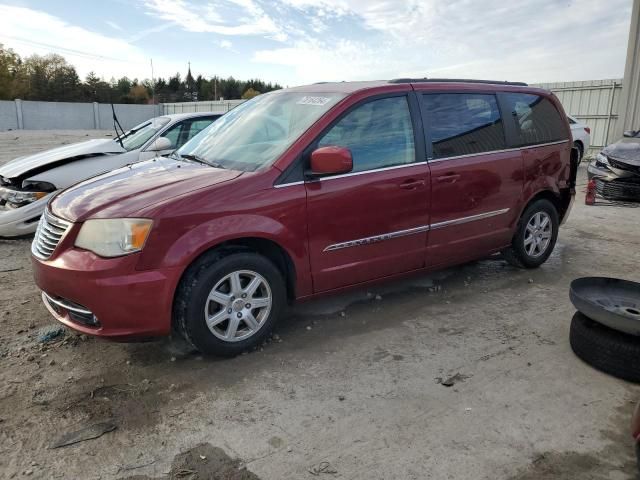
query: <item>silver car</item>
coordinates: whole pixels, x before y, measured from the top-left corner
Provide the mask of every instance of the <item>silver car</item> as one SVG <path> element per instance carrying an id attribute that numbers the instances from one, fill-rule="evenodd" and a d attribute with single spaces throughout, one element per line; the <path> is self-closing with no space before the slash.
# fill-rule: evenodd
<path id="1" fill-rule="evenodd" d="M 0 167 L 0 237 L 15 237 L 33 233 L 36 229 L 40 217 L 51 195 L 60 190 L 97 175 L 137 162 L 147 160 L 159 155 L 167 155 L 181 146 L 222 115 L 218 113 L 201 112 L 166 115 L 157 117 L 142 123 L 116 139 L 95 139 L 60 147 L 35 154 L 15 159 Z"/>

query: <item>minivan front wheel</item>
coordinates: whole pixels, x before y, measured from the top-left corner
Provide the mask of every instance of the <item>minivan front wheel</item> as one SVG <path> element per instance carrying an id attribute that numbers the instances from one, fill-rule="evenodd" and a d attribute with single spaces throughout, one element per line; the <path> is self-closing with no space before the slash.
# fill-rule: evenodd
<path id="1" fill-rule="evenodd" d="M 502 252 L 505 259 L 511 264 L 519 268 L 537 268 L 545 262 L 552 252 L 557 239 L 559 222 L 557 210 L 548 199 L 538 199 L 528 206 L 519 221 L 516 233 L 513 238 L 511 246 Z"/>
<path id="2" fill-rule="evenodd" d="M 233 356 L 253 348 L 262 343 L 271 331 L 286 302 L 286 296 L 283 278 L 276 266 L 268 259 L 258 254 L 250 252 L 239 252 L 226 255 L 214 252 L 204 256 L 191 267 L 181 282 L 176 298 L 174 309 L 174 322 L 184 337 L 203 353 L 225 356 Z"/>

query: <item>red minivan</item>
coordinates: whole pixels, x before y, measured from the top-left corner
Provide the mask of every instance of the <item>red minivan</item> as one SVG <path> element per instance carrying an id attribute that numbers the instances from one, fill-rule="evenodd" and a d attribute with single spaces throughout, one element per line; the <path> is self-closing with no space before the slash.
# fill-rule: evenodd
<path id="1" fill-rule="evenodd" d="M 288 303 L 413 272 L 443 268 L 502 252 L 510 263 L 531 269 L 544 263 L 554 248 L 560 223 L 567 217 L 573 197 L 577 163 L 572 160 L 572 141 L 568 120 L 558 100 L 549 92 L 520 83 L 460 80 L 402 79 L 390 81 L 323 83 L 262 94 L 226 114 L 168 158 L 158 158 L 122 168 L 71 187 L 53 198 L 42 218 L 32 246 L 34 274 L 46 306 L 60 322 L 85 334 L 125 340 L 179 332 L 202 352 L 234 356 L 264 341 Z"/>

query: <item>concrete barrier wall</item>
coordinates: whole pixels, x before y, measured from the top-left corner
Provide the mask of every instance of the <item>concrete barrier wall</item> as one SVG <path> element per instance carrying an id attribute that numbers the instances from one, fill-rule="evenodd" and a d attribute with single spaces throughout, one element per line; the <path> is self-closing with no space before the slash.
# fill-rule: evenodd
<path id="1" fill-rule="evenodd" d="M 91 129 L 95 128 L 92 104 L 82 103 L 22 101 L 22 105 L 23 129 L 30 130 L 39 130 L 58 129 L 62 130 L 83 129 Z"/>
<path id="2" fill-rule="evenodd" d="M 14 100 L 16 101 L 0 101 L 0 131 L 21 129 L 30 130 L 44 130 L 109 129 L 113 126 L 111 104 L 31 101 Z M 126 130 L 138 124 L 163 113 L 163 105 L 149 105 L 117 104 L 114 105 L 120 124 Z"/>
<path id="3" fill-rule="evenodd" d="M 0 101 L 0 131 L 13 130 L 17 129 L 18 127 L 16 111 L 16 106 L 14 101 Z"/>

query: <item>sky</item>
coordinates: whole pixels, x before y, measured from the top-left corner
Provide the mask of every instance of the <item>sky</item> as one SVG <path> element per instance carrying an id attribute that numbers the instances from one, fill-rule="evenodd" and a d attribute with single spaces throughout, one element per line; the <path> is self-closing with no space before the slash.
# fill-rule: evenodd
<path id="1" fill-rule="evenodd" d="M 235 77 L 240 79 L 257 78 L 290 86 L 326 81 L 389 79 L 403 77 L 445 77 L 524 81 L 529 83 L 617 78 L 623 77 L 632 0 L 538 0 L 534 1 L 476 0 L 175 0 L 0 0 L 0 42 L 21 55 L 59 53 L 75 66 L 82 79 L 92 70 L 106 81 L 113 77 L 151 78 L 151 58 L 155 77 L 186 73 L 190 61 L 193 75 Z"/>

